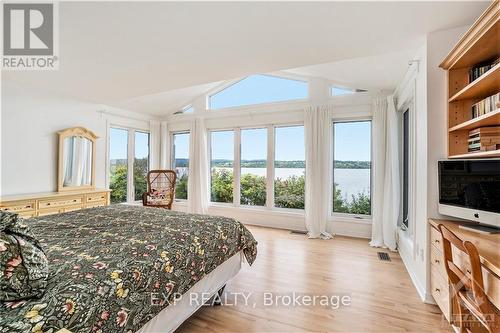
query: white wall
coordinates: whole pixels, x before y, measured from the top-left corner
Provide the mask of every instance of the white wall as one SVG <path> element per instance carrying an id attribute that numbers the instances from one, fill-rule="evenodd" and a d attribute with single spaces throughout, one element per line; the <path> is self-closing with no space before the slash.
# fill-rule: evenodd
<path id="1" fill-rule="evenodd" d="M 78 100 L 16 83 L 3 81 L 2 85 L 1 140 L 1 173 L 0 196 L 18 194 L 57 191 L 57 150 L 58 140 L 56 131 L 70 127 L 82 126 L 91 130 L 99 136 L 96 147 L 96 186 L 101 188 L 105 187 L 107 134 L 107 124 L 116 123 L 127 125 L 140 125 L 149 126 L 147 121 L 142 122 L 109 114 L 102 114 L 97 111 L 109 110 L 130 117 L 131 113 L 127 111 L 108 108 L 102 105 Z"/>
<path id="2" fill-rule="evenodd" d="M 414 186 L 413 197 L 413 214 L 410 218 L 412 225 L 409 232 L 399 232 L 398 248 L 402 258 L 422 299 L 429 302 L 433 302 L 430 289 L 428 241 L 429 237 L 429 226 L 427 222 L 429 217 L 440 217 L 437 211 L 438 196 L 437 187 L 437 161 L 446 157 L 446 109 L 446 82 L 445 72 L 437 66 L 441 61 L 469 26 L 430 33 L 426 36 L 425 41 L 414 57 L 420 64 L 412 66 L 396 90 L 396 95 L 398 108 L 413 100 L 415 109 L 414 122 L 415 139 L 414 144 L 414 173 L 412 181 Z"/>

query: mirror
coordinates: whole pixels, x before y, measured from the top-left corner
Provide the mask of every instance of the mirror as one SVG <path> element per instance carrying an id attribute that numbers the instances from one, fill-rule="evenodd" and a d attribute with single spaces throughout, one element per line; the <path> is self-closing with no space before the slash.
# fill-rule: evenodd
<path id="1" fill-rule="evenodd" d="M 75 127 L 58 132 L 59 136 L 59 155 L 58 190 L 60 191 L 87 188 L 93 188 L 95 180 L 95 142 L 97 137 L 93 132 L 81 127 Z"/>

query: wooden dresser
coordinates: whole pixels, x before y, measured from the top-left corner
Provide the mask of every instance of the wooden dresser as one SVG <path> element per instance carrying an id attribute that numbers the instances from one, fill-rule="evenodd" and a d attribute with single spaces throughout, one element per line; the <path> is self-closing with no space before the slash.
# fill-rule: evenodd
<path id="1" fill-rule="evenodd" d="M 102 189 L 88 189 L 84 190 L 80 190 L 60 192 L 38 193 L 10 196 L 0 198 L 0 210 L 15 212 L 25 218 L 55 214 L 77 210 L 87 208 L 102 206 L 106 206 L 110 204 L 110 190 Z"/>
<path id="2" fill-rule="evenodd" d="M 459 227 L 460 223 L 454 221 L 434 219 L 429 219 L 430 227 L 430 263 L 431 267 L 430 271 L 431 293 L 447 320 L 450 321 L 451 310 L 451 294 L 447 276 L 445 269 L 443 257 L 442 240 L 441 235 L 437 228 L 438 224 L 443 224 L 454 233 L 463 241 L 467 240 L 473 243 L 478 249 L 481 261 L 486 293 L 493 304 L 500 310 L 500 234 L 486 235 L 461 229 Z M 453 251 L 454 260 L 462 270 L 470 272 L 470 264 L 468 258 L 462 253 L 455 248 Z"/>

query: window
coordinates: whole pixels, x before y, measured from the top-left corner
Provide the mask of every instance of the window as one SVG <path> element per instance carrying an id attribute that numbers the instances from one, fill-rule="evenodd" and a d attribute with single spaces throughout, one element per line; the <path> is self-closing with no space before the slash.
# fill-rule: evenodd
<path id="1" fill-rule="evenodd" d="M 191 105 L 189 105 L 187 106 L 182 109 L 182 113 L 186 114 L 187 113 L 193 113 L 194 111 L 194 107 Z"/>
<path id="2" fill-rule="evenodd" d="M 110 189 L 112 190 L 110 196 L 112 203 L 119 203 L 127 201 L 128 175 L 128 129 L 110 128 L 109 150 L 110 168 Z"/>
<path id="3" fill-rule="evenodd" d="M 403 143 L 402 152 L 403 158 L 402 187 L 402 197 L 403 213 L 402 220 L 403 228 L 409 228 L 409 160 L 410 148 L 409 121 L 410 113 L 408 109 L 403 113 L 403 123 L 402 127 Z"/>
<path id="4" fill-rule="evenodd" d="M 135 201 L 142 200 L 143 193 L 147 192 L 147 174 L 149 170 L 149 133 L 145 132 L 135 131 L 135 143 L 134 147 L 135 151 L 133 171 L 134 173 L 134 185 Z"/>
<path id="5" fill-rule="evenodd" d="M 149 170 L 149 133 L 132 129 L 117 128 L 111 127 L 109 131 L 109 188 L 112 190 L 110 196 L 112 203 L 116 203 L 129 202 L 141 200 L 143 193 L 147 191 L 147 182 L 146 178 Z"/>
<path id="6" fill-rule="evenodd" d="M 355 89 L 345 88 L 333 86 L 331 88 L 331 95 L 333 96 L 337 96 L 348 95 L 360 92 L 366 92 L 366 90 L 360 89 Z"/>
<path id="7" fill-rule="evenodd" d="M 331 90 L 331 95 L 334 96 L 338 96 L 352 94 L 354 93 L 354 90 L 345 88 L 336 87 L 332 87 Z"/>
<path id="8" fill-rule="evenodd" d="M 371 121 L 352 121 L 348 122 L 334 122 L 334 155 L 333 178 L 333 212 L 360 215 L 371 215 Z"/>
<path id="9" fill-rule="evenodd" d="M 304 126 L 291 126 L 287 127 L 275 127 L 275 158 L 274 165 L 275 169 L 274 190 L 274 203 L 275 207 L 284 208 L 304 209 L 305 179 L 305 159 L 304 130 Z"/>
<path id="10" fill-rule="evenodd" d="M 260 128 L 256 129 L 245 129 L 241 130 L 241 159 L 240 198 L 240 203 L 245 205 L 262 206 L 266 206 L 266 197 L 267 153 L 267 128 Z"/>
<path id="11" fill-rule="evenodd" d="M 211 202 L 228 203 L 233 203 L 233 195 L 234 163 L 234 131 L 230 130 L 231 131 L 215 131 L 211 132 L 211 191 Z"/>
<path id="12" fill-rule="evenodd" d="M 172 161 L 173 163 L 172 168 L 176 171 L 177 177 L 175 195 L 175 199 L 181 199 L 188 200 L 188 182 L 189 160 L 189 144 L 190 136 L 189 132 L 183 132 L 181 133 L 174 133 L 173 138 Z"/>
<path id="13" fill-rule="evenodd" d="M 266 103 L 279 102 L 291 100 L 304 99 L 308 97 L 308 82 L 266 75 L 252 75 L 235 83 L 219 92 L 209 96 L 209 109 L 218 109 Z"/>

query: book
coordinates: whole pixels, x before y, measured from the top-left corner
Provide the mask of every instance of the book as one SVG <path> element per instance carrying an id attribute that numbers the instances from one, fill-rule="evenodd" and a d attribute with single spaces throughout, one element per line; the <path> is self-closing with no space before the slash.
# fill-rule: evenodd
<path id="1" fill-rule="evenodd" d="M 476 118 L 483 115 L 496 110 L 498 107 L 500 100 L 500 93 L 499 93 L 492 95 L 472 105 L 472 119 Z"/>
<path id="2" fill-rule="evenodd" d="M 500 126 L 487 126 L 474 129 L 469 131 L 468 146 L 468 152 L 497 150 L 500 146 Z"/>
<path id="3" fill-rule="evenodd" d="M 500 58 L 499 58 L 492 60 L 478 64 L 472 67 L 469 71 L 469 83 L 471 83 L 476 80 L 498 64 L 499 62 L 500 64 Z"/>

